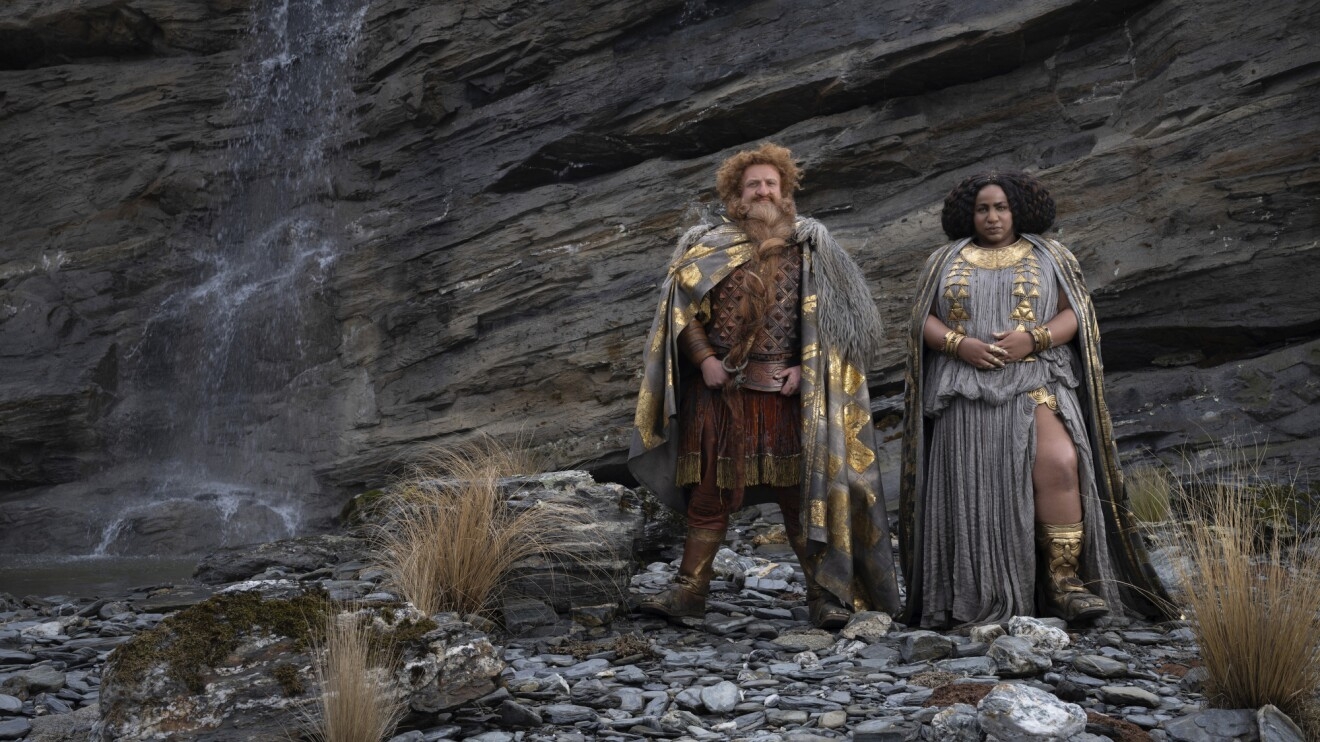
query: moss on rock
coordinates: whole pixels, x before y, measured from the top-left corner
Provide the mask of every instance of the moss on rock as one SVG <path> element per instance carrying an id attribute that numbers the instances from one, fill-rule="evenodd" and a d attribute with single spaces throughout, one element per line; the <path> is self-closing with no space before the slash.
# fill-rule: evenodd
<path id="1" fill-rule="evenodd" d="M 308 647 L 314 631 L 320 626 L 331 604 L 325 592 L 318 590 L 287 599 L 264 599 L 256 592 L 238 592 L 218 595 L 163 620 L 157 627 L 138 635 L 114 651 L 105 679 L 110 685 L 125 685 L 140 682 L 152 668 L 163 665 L 168 675 L 194 693 L 203 692 L 202 670 L 218 665 L 237 648 L 242 640 L 258 631 L 289 637 L 297 649 Z"/>

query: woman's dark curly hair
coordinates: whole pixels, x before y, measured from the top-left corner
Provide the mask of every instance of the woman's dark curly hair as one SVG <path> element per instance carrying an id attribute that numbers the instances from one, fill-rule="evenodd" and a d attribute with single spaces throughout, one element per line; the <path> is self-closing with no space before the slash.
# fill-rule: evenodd
<path id="1" fill-rule="evenodd" d="M 944 232 L 951 240 L 974 236 L 974 217 L 975 199 L 980 190 L 989 185 L 999 185 L 1005 192 L 1013 218 L 1014 231 L 1018 233 L 1044 233 L 1053 226 L 1056 213 L 1055 202 L 1046 189 L 1035 177 L 1019 171 L 987 171 L 970 176 L 953 188 L 945 198 L 941 220 Z"/>

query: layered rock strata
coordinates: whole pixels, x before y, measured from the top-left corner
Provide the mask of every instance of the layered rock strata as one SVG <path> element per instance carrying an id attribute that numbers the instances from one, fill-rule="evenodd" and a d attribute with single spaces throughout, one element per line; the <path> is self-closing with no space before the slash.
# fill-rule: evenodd
<path id="1" fill-rule="evenodd" d="M 843 1 L 826 6 L 744 1 L 429 4 L 384 0 L 366 5 L 343 128 L 327 138 L 328 186 L 302 208 L 336 230 L 323 293 L 308 302 L 303 364 L 270 389 L 244 390 L 261 416 L 237 418 L 220 441 L 273 438 L 251 469 L 310 471 L 312 484 L 296 487 L 301 528 L 316 528 L 351 492 L 378 485 L 420 448 L 484 434 L 527 434 L 554 463 L 621 477 L 641 348 L 664 264 L 679 230 L 713 207 L 712 169 L 732 149 L 770 137 L 795 149 L 808 169 L 799 209 L 822 219 L 862 265 L 887 322 L 888 349 L 872 379 L 882 437 L 896 437 L 905 320 L 916 270 L 937 244 L 940 199 L 957 178 L 984 168 L 1026 167 L 1039 173 L 1059 200 L 1058 237 L 1077 252 L 1096 296 L 1120 445 L 1129 456 L 1173 462 L 1215 440 L 1266 442 L 1272 469 L 1315 475 L 1318 316 L 1305 278 L 1320 271 L 1317 11 L 1308 3 L 1165 0 L 992 2 L 977 6 Z M 8 182 L 0 206 L 0 552 L 196 551 L 269 531 L 235 522 L 281 525 L 244 490 L 162 485 L 161 472 L 198 470 L 200 463 L 161 455 L 180 417 L 227 413 L 193 408 L 181 390 L 190 368 L 160 343 L 160 309 L 200 288 L 195 246 L 213 241 L 216 215 L 232 196 L 226 153 L 249 123 L 229 100 L 255 8 L 246 0 L 180 6 L 163 0 L 18 0 L 0 8 L 0 165 Z M 316 424 L 285 441 L 263 426 L 290 409 L 311 410 Z M 894 444 L 881 460 L 893 479 Z"/>

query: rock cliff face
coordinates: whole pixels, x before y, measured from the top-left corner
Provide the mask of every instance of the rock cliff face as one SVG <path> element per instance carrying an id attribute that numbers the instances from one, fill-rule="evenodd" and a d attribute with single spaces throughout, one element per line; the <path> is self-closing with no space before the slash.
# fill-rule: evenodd
<path id="1" fill-rule="evenodd" d="M 1267 441 L 1270 467 L 1319 474 L 1320 317 L 1308 282 L 1320 273 L 1319 9 L 1307 3 L 1164 0 L 880 3 L 849 0 L 813 5 L 740 0 L 424 3 L 378 0 L 360 5 L 360 35 L 321 43 L 355 49 L 334 127 L 299 139 L 321 147 L 316 186 L 287 201 L 241 183 L 279 183 L 303 165 L 258 156 L 235 168 L 234 152 L 266 115 L 246 105 L 234 74 L 250 61 L 267 0 L 16 0 L 0 8 L 0 234 L 0 552 L 191 551 L 317 525 L 351 492 L 378 484 L 422 446 L 485 434 L 530 436 L 556 463 L 621 477 L 642 340 L 653 312 L 655 286 L 679 230 L 713 205 L 713 166 L 732 150 L 768 137 L 794 148 L 808 170 L 798 208 L 823 220 L 862 264 L 885 316 L 890 349 L 871 380 L 892 473 L 905 319 L 916 271 L 937 243 L 941 197 L 960 176 L 992 166 L 1038 171 L 1060 203 L 1057 235 L 1079 255 L 1097 300 L 1119 444 L 1129 456 L 1169 458 L 1223 439 Z M 293 225 L 311 223 L 326 246 L 310 263 L 267 264 L 262 270 L 311 276 L 313 285 L 290 294 L 264 283 L 244 284 L 293 301 L 251 304 L 243 322 L 217 335 L 208 304 L 183 314 L 226 261 L 227 214 L 248 214 L 264 203 L 285 215 L 270 244 L 307 239 Z M 276 73 L 292 79 L 311 67 L 314 55 L 285 54 Z M 290 0 L 283 18 L 347 0 Z M 214 348 L 240 342 L 254 353 L 216 356 Z M 315 129 L 314 113 L 281 129 Z"/>

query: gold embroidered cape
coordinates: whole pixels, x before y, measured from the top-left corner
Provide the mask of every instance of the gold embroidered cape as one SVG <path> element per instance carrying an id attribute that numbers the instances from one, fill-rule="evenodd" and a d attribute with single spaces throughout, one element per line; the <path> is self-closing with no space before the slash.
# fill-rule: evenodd
<path id="1" fill-rule="evenodd" d="M 882 610 L 896 614 L 899 603 L 885 503 L 881 490 L 865 371 L 866 360 L 844 350 L 859 343 L 832 342 L 821 333 L 820 311 L 876 311 L 867 293 L 867 307 L 857 307 L 856 286 L 863 285 L 860 270 L 817 222 L 802 219 L 796 230 L 803 257 L 801 295 L 802 376 L 800 390 L 803 418 L 803 527 L 818 583 L 855 610 Z M 752 256 L 752 247 L 737 226 L 727 222 L 710 230 L 673 262 L 661 287 L 661 297 L 644 352 L 643 373 L 628 464 L 635 477 L 672 508 L 686 511 L 684 492 L 675 485 L 682 366 L 676 340 L 688 323 L 709 317 L 709 294 L 716 284 Z M 840 269 L 856 272 L 850 291 L 826 285 Z M 823 307 L 825 300 L 844 306 Z"/>
<path id="2" fill-rule="evenodd" d="M 1085 414 L 1110 553 L 1124 603 L 1144 616 L 1159 616 L 1172 605 L 1153 568 L 1138 526 L 1131 514 L 1105 396 L 1099 332 L 1094 309 L 1076 257 L 1060 242 L 1031 234 L 1023 234 L 1034 246 L 1042 266 L 1056 277 L 1078 318 L 1078 331 L 1074 340 L 1082 365 L 1078 397 Z M 904 612 L 909 614 L 918 602 L 913 597 L 920 588 L 915 582 L 920 567 L 916 563 L 927 447 L 929 440 L 922 403 L 925 354 L 935 352 L 924 346 L 923 329 L 941 282 L 952 261 L 970 240 L 962 238 L 936 251 L 928 260 L 922 272 L 911 315 L 905 381 L 905 422 L 900 482 L 899 530 L 900 556 L 908 599 Z"/>

